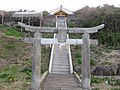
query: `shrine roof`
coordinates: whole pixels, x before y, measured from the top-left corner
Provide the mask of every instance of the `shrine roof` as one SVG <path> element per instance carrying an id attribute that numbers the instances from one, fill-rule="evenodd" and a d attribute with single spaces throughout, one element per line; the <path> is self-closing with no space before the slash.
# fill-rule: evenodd
<path id="1" fill-rule="evenodd" d="M 67 14 L 73 14 L 71 11 L 63 7 L 62 8 L 62 4 L 60 7 L 55 9 L 51 12 L 49 13 L 53 15 L 58 12 L 61 11 L 65 12 Z"/>

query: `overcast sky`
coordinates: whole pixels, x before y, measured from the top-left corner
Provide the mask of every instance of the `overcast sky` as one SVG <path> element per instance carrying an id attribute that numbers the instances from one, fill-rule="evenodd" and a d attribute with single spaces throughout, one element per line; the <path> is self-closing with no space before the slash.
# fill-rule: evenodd
<path id="1" fill-rule="evenodd" d="M 15 10 L 23 9 L 30 10 L 41 11 L 48 10 L 46 11 L 51 11 L 56 8 L 60 6 L 61 5 L 63 5 L 65 8 L 71 10 L 69 11 L 74 11 L 79 9 L 85 6 L 95 7 L 98 6 L 105 4 L 113 5 L 118 6 L 120 7 L 120 0 L 0 0 L 0 10 L 6 10 L 4 11 Z"/>

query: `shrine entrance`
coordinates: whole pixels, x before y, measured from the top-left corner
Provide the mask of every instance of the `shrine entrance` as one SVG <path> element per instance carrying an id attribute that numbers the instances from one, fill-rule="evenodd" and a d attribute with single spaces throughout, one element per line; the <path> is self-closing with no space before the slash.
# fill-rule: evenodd
<path id="1" fill-rule="evenodd" d="M 98 43 L 98 41 L 89 38 L 89 34 L 98 32 L 98 30 L 103 28 L 104 26 L 104 24 L 95 27 L 87 28 L 67 28 L 66 20 L 66 16 L 62 16 L 56 15 L 56 27 L 37 27 L 26 25 L 22 23 L 18 23 L 20 26 L 25 28 L 25 30 L 30 32 L 34 32 L 34 38 L 26 38 L 23 40 L 27 43 L 32 43 L 34 44 L 33 48 L 33 52 L 32 69 L 32 82 L 31 89 L 34 90 L 41 90 L 41 45 L 52 45 L 51 55 L 50 60 L 49 69 L 49 73 L 46 80 L 48 80 L 44 85 L 51 86 L 52 89 L 49 88 L 51 87 L 46 88 L 46 86 L 44 86 L 44 89 L 42 90 L 59 90 L 66 88 L 66 86 L 71 86 L 73 87 L 69 87 L 67 90 L 76 90 L 77 88 L 73 85 L 72 86 L 69 80 L 70 78 L 74 81 L 70 81 L 73 83 L 77 84 L 77 85 L 81 83 L 78 83 L 73 75 L 73 69 L 71 53 L 70 49 L 70 45 L 75 45 L 73 44 L 82 45 L 82 59 L 83 57 L 82 64 L 82 78 L 81 87 L 80 87 L 80 85 L 78 89 L 81 90 L 80 88 L 83 90 L 90 90 L 90 45 L 92 44 L 97 45 Z M 82 39 L 69 39 L 69 33 L 82 33 Z M 54 38 L 42 38 L 40 34 L 44 32 L 50 33 L 54 33 Z M 56 89 L 52 88 L 56 86 L 57 83 L 58 87 Z M 57 74 L 56 76 L 53 74 Z M 62 76 L 63 78 L 60 77 Z M 64 78 L 66 77 L 67 79 Z M 61 9 L 58 11 L 60 11 Z M 54 78 L 55 76 L 55 80 Z M 47 78 L 48 77 L 50 78 Z"/>

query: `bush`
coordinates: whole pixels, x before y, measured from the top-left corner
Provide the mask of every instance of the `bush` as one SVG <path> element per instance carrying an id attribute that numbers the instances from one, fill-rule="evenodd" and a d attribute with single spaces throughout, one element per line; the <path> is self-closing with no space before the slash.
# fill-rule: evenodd
<path id="1" fill-rule="evenodd" d="M 26 67 L 20 72 L 26 73 L 26 74 L 31 76 L 32 71 L 32 67 Z"/>
<path id="2" fill-rule="evenodd" d="M 110 48 L 110 45 L 112 49 L 119 49 L 120 47 L 119 48 L 120 44 L 120 33 L 116 32 L 111 32 L 107 30 L 105 31 L 101 31 L 98 33 L 98 37 L 99 43 L 100 44 L 106 45 L 107 48 L 109 46 Z"/>
<path id="3" fill-rule="evenodd" d="M 4 72 L 0 74 L 0 78 L 5 78 L 9 76 L 9 74 L 5 72 Z"/>
<path id="4" fill-rule="evenodd" d="M 82 64 L 82 56 L 80 52 L 77 52 L 75 56 L 76 60 L 78 64 Z M 95 60 L 92 58 L 90 58 L 90 65 L 93 66 L 96 64 Z"/>
<path id="5" fill-rule="evenodd" d="M 93 66 L 97 63 L 96 62 L 92 57 L 90 60 L 90 65 Z"/>
<path id="6" fill-rule="evenodd" d="M 15 44 L 12 42 L 8 43 L 7 42 L 4 46 L 4 48 L 10 50 L 11 49 L 15 49 Z"/>
<path id="7" fill-rule="evenodd" d="M 76 60 L 78 64 L 82 64 L 82 56 L 80 52 L 77 52 L 75 56 Z"/>
<path id="8" fill-rule="evenodd" d="M 110 90 L 120 90 L 119 88 L 113 88 Z"/>
<path id="9" fill-rule="evenodd" d="M 81 53 L 78 51 L 75 56 L 77 58 L 81 57 L 82 59 Z"/>
<path id="10" fill-rule="evenodd" d="M 82 64 L 82 59 L 83 58 L 80 57 L 76 58 L 78 64 Z"/>
<path id="11" fill-rule="evenodd" d="M 100 88 L 92 88 L 94 89 L 90 89 L 93 90 L 100 90 Z"/>
<path id="12" fill-rule="evenodd" d="M 116 80 L 116 85 L 119 85 L 120 87 L 120 80 Z"/>
<path id="13" fill-rule="evenodd" d="M 15 76 L 12 74 L 8 72 L 4 72 L 0 74 L 0 78 L 6 79 L 5 80 L 5 81 L 10 82 L 16 81 L 15 80 Z"/>
<path id="14" fill-rule="evenodd" d="M 97 77 L 92 76 L 91 79 L 91 83 L 97 83 L 98 84 L 102 82 L 102 79 Z"/>

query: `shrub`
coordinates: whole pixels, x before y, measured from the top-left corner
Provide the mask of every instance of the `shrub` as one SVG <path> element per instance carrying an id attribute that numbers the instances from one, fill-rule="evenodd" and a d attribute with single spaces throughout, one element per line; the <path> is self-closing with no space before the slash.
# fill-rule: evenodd
<path id="1" fill-rule="evenodd" d="M 94 89 L 90 89 L 93 90 L 100 90 L 100 88 L 92 88 Z"/>
<path id="2" fill-rule="evenodd" d="M 32 75 L 32 67 L 26 67 L 22 70 L 20 71 L 24 73 L 27 75 L 27 79 L 30 79 Z"/>
<path id="3" fill-rule="evenodd" d="M 75 56 L 77 63 L 80 64 L 82 63 L 82 56 L 80 52 L 77 52 Z"/>
<path id="4" fill-rule="evenodd" d="M 110 90 L 120 90 L 120 88 L 113 88 Z"/>
<path id="5" fill-rule="evenodd" d="M 0 74 L 0 78 L 6 79 L 5 80 L 5 81 L 10 82 L 16 81 L 15 80 L 15 76 L 12 74 L 8 72 L 4 72 Z"/>
<path id="6" fill-rule="evenodd" d="M 91 83 L 97 83 L 97 84 L 102 82 L 102 79 L 97 77 L 92 76 L 91 79 Z"/>
<path id="7" fill-rule="evenodd" d="M 83 58 L 80 57 L 76 58 L 78 64 L 82 64 L 82 59 Z"/>
<path id="8" fill-rule="evenodd" d="M 13 42 L 9 42 L 11 43 L 6 43 L 4 46 L 4 48 L 9 50 L 10 49 L 15 49 L 15 46 Z"/>
<path id="9" fill-rule="evenodd" d="M 101 31 L 99 32 L 97 38 L 98 36 L 99 44 L 107 45 L 105 46 L 109 47 L 108 46 L 110 47 L 110 45 L 112 49 L 118 49 L 120 45 L 120 33 L 116 32 L 112 32 L 108 30 L 104 30 L 106 31 Z"/>
<path id="10" fill-rule="evenodd" d="M 90 65 L 93 66 L 97 63 L 96 62 L 92 57 L 90 60 Z"/>
<path id="11" fill-rule="evenodd" d="M 116 85 L 119 85 L 120 87 L 120 80 L 116 80 Z"/>
<path id="12" fill-rule="evenodd" d="M 78 50 L 75 56 L 77 58 L 81 57 L 82 59 L 82 56 L 80 52 Z"/>

